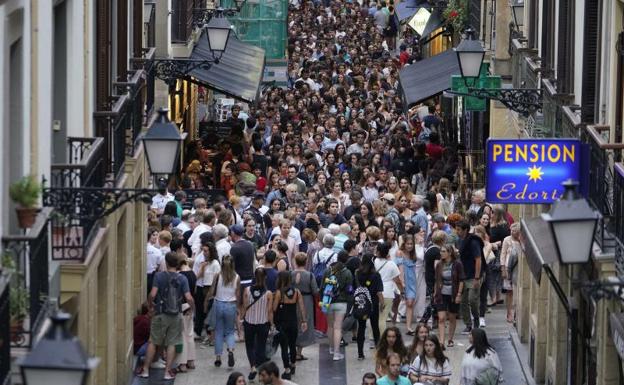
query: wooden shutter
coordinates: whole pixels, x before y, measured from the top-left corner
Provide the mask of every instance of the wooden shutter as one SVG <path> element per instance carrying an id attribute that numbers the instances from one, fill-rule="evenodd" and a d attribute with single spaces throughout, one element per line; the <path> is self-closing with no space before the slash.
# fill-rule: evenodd
<path id="1" fill-rule="evenodd" d="M 624 78 L 623 68 L 624 64 L 624 32 L 619 32 L 616 47 L 618 53 L 617 58 L 616 104 L 615 133 L 615 143 L 622 143 L 622 120 L 624 117 L 624 113 L 622 105 L 624 101 L 624 92 L 623 88 Z"/>
<path id="2" fill-rule="evenodd" d="M 571 19 L 573 7 L 572 0 L 559 0 L 559 17 L 558 46 L 557 71 L 557 90 L 561 93 L 571 93 L 573 74 L 573 57 L 572 53 L 574 44 L 574 35 L 571 33 L 573 24 Z"/>
<path id="3" fill-rule="evenodd" d="M 600 31 L 599 27 L 600 19 L 600 0 L 585 0 L 584 27 L 583 60 L 582 94 L 581 101 L 581 119 L 583 123 L 594 123 L 597 117 L 597 84 L 599 80 L 598 76 L 599 54 L 599 41 Z"/>
<path id="4" fill-rule="evenodd" d="M 96 58 L 95 62 L 96 82 L 96 110 L 105 110 L 109 108 L 109 104 L 111 85 L 111 7 L 110 0 L 97 0 L 96 5 Z M 106 128 L 102 120 L 96 120 L 96 136 L 106 137 Z"/>
<path id="5" fill-rule="evenodd" d="M 128 14 L 128 0 L 117 0 L 117 75 L 119 81 L 127 81 L 128 61 L 128 41 L 129 37 L 128 28 L 129 21 Z"/>
<path id="6" fill-rule="evenodd" d="M 132 28 L 133 50 L 133 57 L 138 58 L 142 56 L 143 40 L 143 0 L 132 0 L 133 2 Z"/>

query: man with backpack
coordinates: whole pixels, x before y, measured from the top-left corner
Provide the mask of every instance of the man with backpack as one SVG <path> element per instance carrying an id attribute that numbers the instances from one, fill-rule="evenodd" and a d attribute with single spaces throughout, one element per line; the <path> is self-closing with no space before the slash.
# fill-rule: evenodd
<path id="1" fill-rule="evenodd" d="M 387 208 L 387 213 L 385 218 L 390 220 L 393 224 L 396 234 L 401 234 L 402 228 L 402 217 L 398 211 L 394 206 L 395 202 L 395 195 L 389 193 L 384 194 L 382 199 L 385 201 Z"/>
<path id="2" fill-rule="evenodd" d="M 335 240 L 334 236 L 330 234 L 326 234 L 323 238 L 323 248 L 316 253 L 313 257 L 312 264 L 312 271 L 319 287 L 321 287 L 323 278 L 328 266 L 334 263 L 338 260 L 338 255 L 333 249 L 335 244 Z"/>
<path id="3" fill-rule="evenodd" d="M 338 361 L 344 359 L 344 354 L 340 353 L 340 348 L 342 337 L 342 324 L 347 312 L 348 302 L 353 292 L 353 278 L 350 271 L 345 266 L 348 256 L 346 253 L 342 253 L 342 257 L 336 262 L 330 265 L 323 276 L 321 288 L 322 298 L 321 308 L 328 316 L 328 330 L 327 334 L 329 342 L 329 354 L 333 356 L 333 361 Z"/>
<path id="4" fill-rule="evenodd" d="M 164 379 L 171 380 L 175 378 L 175 374 L 172 369 L 176 354 L 175 345 L 182 345 L 183 320 L 181 311 L 183 299 L 191 306 L 191 311 L 195 312 L 195 304 L 189 289 L 189 284 L 187 278 L 177 272 L 179 258 L 176 253 L 168 252 L 165 257 L 167 271 L 156 273 L 151 291 L 148 297 L 148 306 L 155 314 L 152 320 L 150 334 L 150 340 L 143 366 L 139 369 L 137 376 L 143 378 L 149 378 L 149 367 L 157 353 L 161 353 L 162 349 L 166 349 L 166 363 Z"/>

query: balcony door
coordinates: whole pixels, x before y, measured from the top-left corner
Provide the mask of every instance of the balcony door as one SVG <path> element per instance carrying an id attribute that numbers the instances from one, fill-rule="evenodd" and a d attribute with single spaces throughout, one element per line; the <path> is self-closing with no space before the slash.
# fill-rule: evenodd
<path id="1" fill-rule="evenodd" d="M 68 130 L 67 123 L 68 122 L 67 115 L 67 85 L 67 44 L 68 40 L 67 31 L 67 1 L 61 1 L 54 7 L 53 16 L 53 38 L 52 87 L 52 152 L 52 164 L 59 164 L 67 163 L 67 134 Z"/>

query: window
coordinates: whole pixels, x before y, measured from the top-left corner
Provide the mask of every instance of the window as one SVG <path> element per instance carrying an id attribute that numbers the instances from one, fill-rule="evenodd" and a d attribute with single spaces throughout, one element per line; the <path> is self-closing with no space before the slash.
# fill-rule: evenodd
<path id="1" fill-rule="evenodd" d="M 574 0 L 559 0 L 559 25 L 557 55 L 557 89 L 559 93 L 569 94 L 573 92 L 574 70 Z"/>
<path id="2" fill-rule="evenodd" d="M 601 0 L 585 0 L 584 24 L 583 61 L 582 96 L 581 98 L 581 119 L 583 123 L 595 123 L 598 116 L 597 110 L 599 106 L 597 102 L 598 95 L 597 90 L 599 82 L 600 48 L 599 43 L 600 35 L 601 11 Z"/>

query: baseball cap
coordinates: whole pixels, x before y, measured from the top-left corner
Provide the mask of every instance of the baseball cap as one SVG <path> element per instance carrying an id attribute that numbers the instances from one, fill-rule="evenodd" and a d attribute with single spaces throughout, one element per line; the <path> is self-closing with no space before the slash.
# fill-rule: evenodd
<path id="1" fill-rule="evenodd" d="M 395 198 L 395 196 L 393 194 L 389 193 L 385 193 L 382 197 L 384 200 L 389 201 L 390 201 L 394 202 Z"/>
<path id="2" fill-rule="evenodd" d="M 244 229 L 242 225 L 238 224 L 233 224 L 235 225 L 230 226 L 229 231 L 230 229 L 230 232 L 239 236 L 242 236 L 244 232 Z"/>

